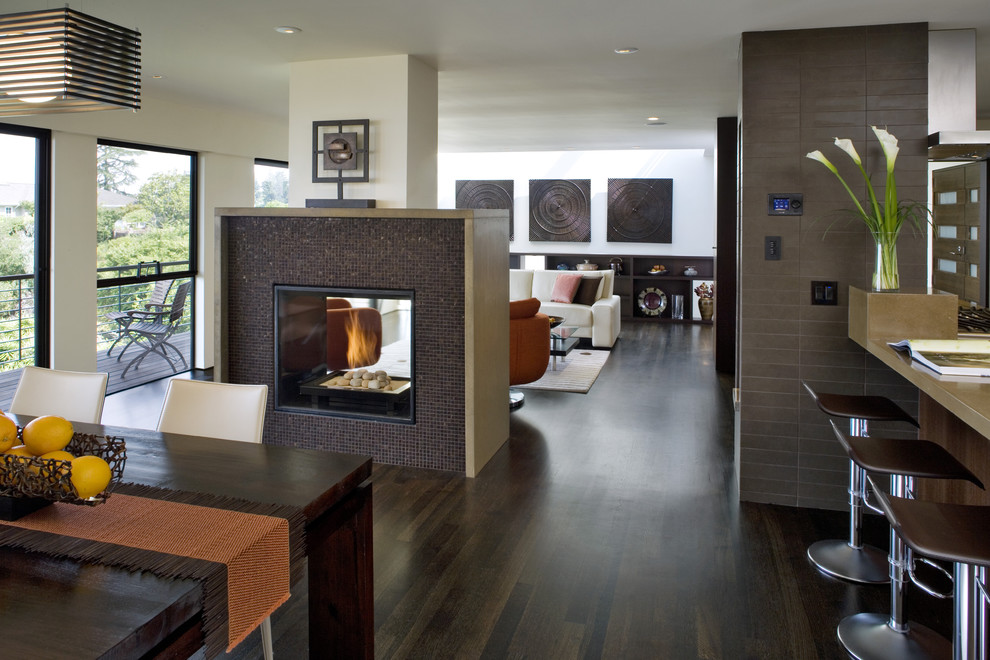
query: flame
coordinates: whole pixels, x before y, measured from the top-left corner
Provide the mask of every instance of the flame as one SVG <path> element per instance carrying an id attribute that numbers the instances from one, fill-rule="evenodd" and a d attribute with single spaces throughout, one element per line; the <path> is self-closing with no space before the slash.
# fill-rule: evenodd
<path id="1" fill-rule="evenodd" d="M 351 310 L 345 325 L 345 330 L 348 338 L 347 361 L 350 368 L 364 367 L 375 363 L 376 359 L 377 335 L 374 330 L 363 325 L 355 310 Z"/>

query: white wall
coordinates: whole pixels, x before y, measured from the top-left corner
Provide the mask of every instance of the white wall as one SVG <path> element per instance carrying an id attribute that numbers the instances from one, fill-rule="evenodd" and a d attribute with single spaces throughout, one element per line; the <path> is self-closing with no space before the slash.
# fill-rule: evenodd
<path id="1" fill-rule="evenodd" d="M 197 237 L 199 248 L 197 264 L 198 274 L 195 284 L 195 310 L 197 322 L 194 330 L 195 344 L 194 364 L 198 368 L 212 367 L 215 362 L 214 328 L 215 324 L 215 292 L 216 234 L 214 208 L 249 207 L 254 206 L 254 158 L 212 153 L 200 153 L 199 161 L 200 219 Z"/>
<path id="2" fill-rule="evenodd" d="M 375 199 L 378 208 L 435 208 L 437 133 L 437 72 L 406 54 L 394 56 L 299 62 L 291 64 L 289 114 L 290 207 L 303 207 L 307 198 L 337 198 L 337 183 L 312 183 L 313 144 L 312 125 L 314 121 L 370 119 L 368 142 L 370 161 L 370 181 L 366 183 L 345 183 L 343 194 L 346 199 Z"/>
<path id="3" fill-rule="evenodd" d="M 288 130 L 285 122 L 274 118 L 240 112 L 234 109 L 181 103 L 145 94 L 142 100 L 142 107 L 139 111 L 118 110 L 77 113 L 40 115 L 29 117 L 3 117 L 3 122 L 44 128 L 97 137 L 187 150 L 204 151 L 278 160 L 287 160 Z"/>
<path id="4" fill-rule="evenodd" d="M 97 204 L 96 175 L 96 141 L 93 137 L 55 131 L 52 137 L 52 178 L 61 183 L 52 189 L 51 309 L 51 367 L 77 371 L 96 371 L 96 212 Z"/>
<path id="5" fill-rule="evenodd" d="M 514 241 L 509 245 L 512 253 L 629 254 L 709 256 L 714 254 L 715 236 L 715 209 L 714 158 L 699 150 L 633 150 L 629 151 L 577 151 L 510 153 L 439 154 L 438 208 L 455 208 L 455 184 L 457 180 L 514 180 Z M 673 178 L 672 243 L 618 243 L 606 241 L 608 178 Z M 529 241 L 529 179 L 591 179 L 591 239 L 590 243 Z"/>

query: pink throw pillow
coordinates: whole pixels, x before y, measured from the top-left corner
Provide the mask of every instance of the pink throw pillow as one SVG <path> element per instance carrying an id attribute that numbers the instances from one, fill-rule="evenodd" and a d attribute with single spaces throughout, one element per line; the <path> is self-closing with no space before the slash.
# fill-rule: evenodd
<path id="1" fill-rule="evenodd" d="M 556 278 L 551 293 L 551 301 L 561 303 L 571 303 L 582 279 L 582 275 L 578 273 L 559 273 Z"/>

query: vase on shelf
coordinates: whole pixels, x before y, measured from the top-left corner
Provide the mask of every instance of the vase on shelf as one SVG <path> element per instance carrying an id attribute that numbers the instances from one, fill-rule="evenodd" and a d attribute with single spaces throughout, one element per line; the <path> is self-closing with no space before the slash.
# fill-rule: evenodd
<path id="1" fill-rule="evenodd" d="M 899 277 L 897 255 L 896 235 L 883 234 L 876 236 L 876 247 L 875 266 L 872 281 L 873 290 L 879 292 L 890 292 L 899 290 Z"/>
<path id="2" fill-rule="evenodd" d="M 709 321 L 712 319 L 714 310 L 714 302 L 713 298 L 699 298 L 698 303 L 701 320 L 705 321 Z"/>

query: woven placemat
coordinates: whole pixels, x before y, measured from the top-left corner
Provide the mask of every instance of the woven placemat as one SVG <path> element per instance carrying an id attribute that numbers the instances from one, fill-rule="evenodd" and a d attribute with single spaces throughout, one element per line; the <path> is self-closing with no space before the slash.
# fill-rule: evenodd
<path id="1" fill-rule="evenodd" d="M 99 507 L 82 507 L 58 503 L 0 528 L 0 543 L 62 557 L 144 571 L 171 577 L 191 577 L 204 581 L 204 632 L 208 656 L 212 657 L 237 645 L 267 616 L 289 598 L 290 524 L 286 519 L 207 506 L 116 493 Z M 214 496 L 185 494 L 184 499 L 215 500 Z M 154 495 L 164 496 L 177 492 L 154 488 Z"/>

